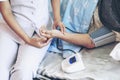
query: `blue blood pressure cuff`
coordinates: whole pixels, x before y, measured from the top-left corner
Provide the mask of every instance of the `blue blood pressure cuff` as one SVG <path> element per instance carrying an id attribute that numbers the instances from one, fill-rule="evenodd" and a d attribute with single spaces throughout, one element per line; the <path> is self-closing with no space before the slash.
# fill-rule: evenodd
<path id="1" fill-rule="evenodd" d="M 100 28 L 92 33 L 91 32 L 90 36 L 92 40 L 95 45 L 95 47 L 98 47 L 106 44 L 111 43 L 115 41 L 116 41 L 116 37 L 114 32 L 111 30 L 105 27 L 102 27 Z"/>

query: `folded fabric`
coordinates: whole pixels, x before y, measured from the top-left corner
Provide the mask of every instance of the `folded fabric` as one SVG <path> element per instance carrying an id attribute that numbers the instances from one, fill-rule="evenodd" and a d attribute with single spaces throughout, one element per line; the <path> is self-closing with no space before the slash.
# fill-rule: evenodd
<path id="1" fill-rule="evenodd" d="M 120 43 L 118 43 L 113 49 L 110 54 L 110 56 L 114 59 L 119 61 L 120 59 Z"/>

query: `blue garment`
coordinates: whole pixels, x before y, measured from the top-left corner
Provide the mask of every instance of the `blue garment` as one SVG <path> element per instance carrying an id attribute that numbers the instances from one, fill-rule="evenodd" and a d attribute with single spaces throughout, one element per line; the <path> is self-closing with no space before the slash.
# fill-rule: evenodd
<path id="1" fill-rule="evenodd" d="M 89 28 L 90 22 L 92 18 L 92 16 L 98 2 L 98 0 L 62 0 L 61 5 L 61 14 L 62 20 L 65 26 L 70 29 L 76 32 L 83 33 L 87 33 Z M 78 46 L 67 42 L 62 40 L 58 43 L 56 38 L 55 37 L 52 41 L 51 45 L 49 49 L 49 51 L 52 51 L 61 53 L 61 52 L 57 47 L 58 44 L 58 47 L 62 47 L 63 49 L 70 49 L 76 52 L 80 52 L 79 51 L 81 48 L 81 46 Z M 73 32 L 67 29 L 66 28 L 66 32 L 73 33 Z M 73 37 L 74 39 L 74 36 L 70 36 Z M 61 45 L 62 43 L 62 46 Z M 68 54 L 68 51 L 67 52 Z"/>

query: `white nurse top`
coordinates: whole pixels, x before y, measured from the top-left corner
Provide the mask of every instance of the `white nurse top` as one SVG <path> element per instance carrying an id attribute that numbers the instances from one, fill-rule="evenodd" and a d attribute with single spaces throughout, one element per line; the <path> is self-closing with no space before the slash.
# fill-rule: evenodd
<path id="1" fill-rule="evenodd" d="M 16 17 L 18 16 L 23 18 L 29 21 L 30 21 L 33 26 L 35 30 L 39 32 L 39 28 L 43 25 L 47 25 L 49 17 L 48 4 L 48 0 L 10 0 L 11 5 L 13 13 Z"/>
<path id="2" fill-rule="evenodd" d="M 14 15 L 16 19 L 19 23 L 23 29 L 29 36 L 33 35 L 34 30 L 35 31 L 39 34 L 39 30 L 42 25 L 46 25 L 45 26 L 49 25 L 50 28 L 52 25 L 52 20 L 50 18 L 48 8 L 48 0 L 10 0 L 10 2 L 13 14 Z M 10 33 L 8 34 L 12 34 L 13 39 L 18 42 L 21 42 L 21 40 L 14 32 L 8 31 L 6 31 Z M 1 1 L 8 1 L 6 0 L 0 0 Z"/>

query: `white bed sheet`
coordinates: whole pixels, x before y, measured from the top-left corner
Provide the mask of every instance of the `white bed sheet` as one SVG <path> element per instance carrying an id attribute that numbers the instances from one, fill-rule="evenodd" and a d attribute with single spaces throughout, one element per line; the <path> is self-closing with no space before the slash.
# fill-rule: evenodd
<path id="1" fill-rule="evenodd" d="M 113 60 L 109 55 L 109 54 L 115 45 L 117 43 L 113 43 L 111 44 L 97 48 L 93 49 L 83 49 L 81 52 L 83 57 L 82 58 L 86 68 L 85 70 L 75 73 L 70 74 L 64 73 L 61 69 L 61 62 L 63 59 L 59 53 L 47 53 L 47 55 L 42 63 L 39 68 L 38 73 L 43 73 L 41 74 L 46 75 L 50 77 L 58 78 L 68 80 L 120 80 L 120 75 L 119 77 L 120 71 L 120 62 Z"/>

